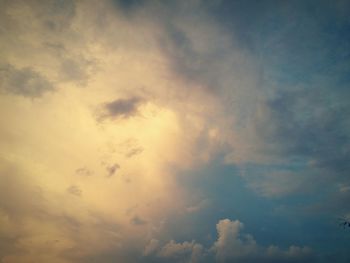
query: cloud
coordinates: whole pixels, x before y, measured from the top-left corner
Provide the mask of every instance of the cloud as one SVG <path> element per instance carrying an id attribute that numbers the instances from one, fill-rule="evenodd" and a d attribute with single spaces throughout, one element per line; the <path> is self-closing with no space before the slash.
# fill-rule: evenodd
<path id="1" fill-rule="evenodd" d="M 98 121 L 102 121 L 106 119 L 123 118 L 129 118 L 136 115 L 138 112 L 138 107 L 139 107 L 141 103 L 143 103 L 142 99 L 138 97 L 130 97 L 132 98 L 124 99 L 118 99 L 114 101 L 106 103 L 102 106 L 102 110 L 101 111 L 98 115 Z"/>
<path id="2" fill-rule="evenodd" d="M 239 221 L 231 221 L 228 219 L 224 219 L 219 221 L 216 226 L 218 234 L 218 238 L 211 249 L 215 252 L 218 262 L 231 262 L 232 260 L 236 260 L 240 262 L 257 262 L 255 261 L 264 262 L 310 262 L 315 260 L 313 255 L 311 249 L 306 247 L 290 246 L 288 250 L 282 250 L 276 246 L 272 245 L 265 247 L 258 245 L 253 237 L 248 234 L 242 235 L 241 232 L 243 228 L 243 224 Z"/>
<path id="3" fill-rule="evenodd" d="M 18 95 L 25 97 L 36 98 L 41 96 L 45 93 L 54 90 L 54 87 L 52 83 L 39 73 L 30 68 L 24 68 L 18 69 L 13 66 L 9 64 L 0 66 L 0 87 L 2 91 L 8 93 Z"/>
<path id="4" fill-rule="evenodd" d="M 30 98 L 35 98 L 40 97 L 48 91 L 56 91 L 66 85 L 85 86 L 90 78 L 90 73 L 96 69 L 97 62 L 94 57 L 90 52 L 83 51 L 85 47 L 83 34 L 77 34 L 72 26 L 76 23 L 77 15 L 76 11 L 78 7 L 75 1 L 68 0 L 62 1 L 49 1 L 44 4 L 34 1 L 29 1 L 3 2 L 1 10 L 1 24 L 7 25 L 0 35 L 0 40 L 2 44 L 1 56 L 3 61 L 0 67 L 0 88 L 4 91 L 14 94 Z M 79 39 L 83 41 L 75 42 Z"/>
<path id="5" fill-rule="evenodd" d="M 174 260 L 178 262 L 190 262 L 192 263 L 199 262 L 200 258 L 201 257 L 203 248 L 202 245 L 198 244 L 194 241 L 188 242 L 186 241 L 182 243 L 177 243 L 173 240 L 171 240 L 161 248 L 162 249 L 158 252 L 157 256 L 171 260 Z"/>
<path id="6" fill-rule="evenodd" d="M 300 214 L 296 214 L 289 204 L 296 200 L 302 205 L 300 193 L 317 196 L 307 199 L 310 206 L 329 198 L 319 209 L 325 212 L 348 212 L 349 159 L 348 86 L 348 30 L 346 12 L 340 20 L 332 8 L 322 2 L 314 9 L 300 3 L 277 4 L 270 2 L 250 4 L 225 1 L 113 1 L 100 1 L 92 3 L 87 1 L 5 1 L 0 4 L 0 21 L 3 26 L 0 34 L 1 56 L 5 62 L 0 73 L 1 86 L 0 153 L 24 171 L 18 176 L 4 178 L 0 218 L 6 234 L 2 242 L 6 247 L 0 258 L 7 261 L 77 262 L 137 262 L 148 239 L 154 238 L 144 252 L 151 262 L 192 261 L 219 261 L 266 262 L 303 261 L 309 249 L 293 246 L 286 248 L 289 236 L 283 233 L 305 230 Z M 256 239 L 243 233 L 243 225 L 240 221 L 221 220 L 217 224 L 218 241 L 203 240 L 208 226 L 221 218 L 235 217 L 242 211 L 243 217 L 268 217 L 270 226 L 281 220 L 268 214 L 278 205 L 294 212 L 282 222 L 297 221 L 300 225 L 272 235 L 255 231 Z M 313 241 L 319 247 L 330 242 L 325 231 L 322 240 Z M 303 243 L 317 231 L 308 230 L 300 237 Z M 5 93 L 42 100 L 23 100 Z M 324 220 L 309 216 L 310 221 Z M 97 117 L 90 110 L 98 108 Z M 279 247 L 265 245 L 277 242 Z M 16 170 L 5 171 L 12 176 Z M 125 214 L 129 207 L 137 208 Z"/>
<path id="7" fill-rule="evenodd" d="M 116 171 L 120 169 L 120 165 L 116 163 L 112 165 L 107 167 L 106 169 L 108 174 L 107 177 L 111 177 L 112 176 L 116 174 L 114 173 L 118 172 Z"/>
<path id="8" fill-rule="evenodd" d="M 173 240 L 171 240 L 167 243 L 160 247 L 160 242 L 156 239 L 151 239 L 144 249 L 143 255 L 147 257 L 152 258 L 158 262 L 160 259 L 160 262 L 182 262 L 195 263 L 200 262 L 203 257 L 203 245 L 199 244 L 194 241 L 188 242 L 186 241 L 182 243 L 178 243 Z"/>
<path id="9" fill-rule="evenodd" d="M 172 240 L 161 246 L 160 241 L 156 239 L 151 239 L 144 249 L 143 255 L 147 257 L 154 256 L 152 257 L 168 260 L 167 262 L 198 262 L 239 262 L 243 263 L 248 262 L 312 262 L 316 260 L 315 256 L 311 249 L 307 247 L 300 247 L 293 245 L 286 250 L 281 249 L 274 245 L 262 246 L 257 243 L 252 235 L 242 233 L 244 224 L 237 220 L 233 221 L 227 219 L 223 219 L 218 222 L 216 226 L 218 237 L 211 247 L 207 248 L 201 244 L 194 241 L 178 243 Z M 159 262 L 166 262 L 161 260 Z"/>

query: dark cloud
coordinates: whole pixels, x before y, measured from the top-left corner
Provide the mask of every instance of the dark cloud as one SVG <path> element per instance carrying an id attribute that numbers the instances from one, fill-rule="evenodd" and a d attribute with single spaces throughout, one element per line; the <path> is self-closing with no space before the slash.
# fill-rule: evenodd
<path id="1" fill-rule="evenodd" d="M 34 98 L 42 96 L 46 92 L 55 90 L 53 84 L 44 77 L 44 76 L 30 68 L 23 68 L 19 69 L 9 64 L 0 66 L 0 89 L 4 92 L 22 96 L 27 97 Z"/>
<path id="2" fill-rule="evenodd" d="M 138 113 L 138 108 L 143 102 L 142 98 L 136 97 L 130 97 L 132 98 L 124 99 L 118 99 L 114 101 L 103 104 L 101 112 L 98 115 L 98 120 L 101 121 L 108 118 L 112 119 L 117 118 L 128 118 L 134 116 Z"/>
<path id="3" fill-rule="evenodd" d="M 106 169 L 108 174 L 107 173 L 107 177 L 111 177 L 112 176 L 116 174 L 114 173 L 118 172 L 116 171 L 120 169 L 120 165 L 116 163 L 112 165 L 107 167 Z"/>

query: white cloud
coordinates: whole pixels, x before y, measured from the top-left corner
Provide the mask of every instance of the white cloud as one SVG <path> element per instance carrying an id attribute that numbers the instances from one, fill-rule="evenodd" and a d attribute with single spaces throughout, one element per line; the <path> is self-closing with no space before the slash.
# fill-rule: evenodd
<path id="1" fill-rule="evenodd" d="M 231 221 L 228 219 L 224 219 L 219 221 L 216 227 L 218 234 L 218 238 L 211 249 L 216 253 L 216 257 L 220 262 L 231 258 L 250 257 L 255 255 L 258 251 L 258 247 L 253 237 L 248 235 L 241 236 L 241 230 L 243 229 L 243 225 L 239 220 Z"/>
<path id="2" fill-rule="evenodd" d="M 206 248 L 201 244 L 194 241 L 178 243 L 172 240 L 161 246 L 159 240 L 151 239 L 144 249 L 144 255 L 175 260 L 175 262 L 210 262 L 211 258 L 215 258 L 215 262 L 289 262 L 306 262 L 313 259 L 313 254 L 311 249 L 307 247 L 302 247 L 291 245 L 286 251 L 273 244 L 267 247 L 259 245 L 252 235 L 242 233 L 244 225 L 238 220 L 232 221 L 228 219 L 223 219 L 218 222 L 216 226 L 218 237 L 211 247 Z"/>

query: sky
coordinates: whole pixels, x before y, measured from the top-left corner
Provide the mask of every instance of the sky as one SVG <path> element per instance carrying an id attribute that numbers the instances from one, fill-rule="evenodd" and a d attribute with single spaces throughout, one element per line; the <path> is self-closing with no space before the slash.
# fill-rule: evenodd
<path id="1" fill-rule="evenodd" d="M 350 217 L 350 32 L 350 1 L 204 0 L 46 0 L 0 0 L 0 261 L 4 263 L 90 263 L 94 262 L 117 263 L 245 263 L 350 262 L 350 229 L 338 225 Z"/>

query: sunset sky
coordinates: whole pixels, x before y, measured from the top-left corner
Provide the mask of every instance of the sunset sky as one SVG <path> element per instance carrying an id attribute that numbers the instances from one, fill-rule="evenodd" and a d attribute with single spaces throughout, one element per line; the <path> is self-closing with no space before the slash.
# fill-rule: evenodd
<path id="1" fill-rule="evenodd" d="M 247 263 L 350 262 L 350 228 L 339 227 L 341 217 L 350 218 L 350 1 L 207 0 L 0 0 L 0 263 Z"/>

